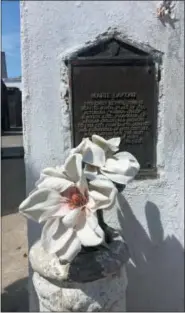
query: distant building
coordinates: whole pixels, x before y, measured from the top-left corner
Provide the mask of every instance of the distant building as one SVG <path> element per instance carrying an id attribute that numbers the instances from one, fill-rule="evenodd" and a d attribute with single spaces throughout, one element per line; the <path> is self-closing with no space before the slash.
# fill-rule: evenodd
<path id="1" fill-rule="evenodd" d="M 17 86 L 7 86 L 7 83 L 6 85 L 3 79 L 1 82 L 1 98 L 2 96 L 1 103 L 1 110 L 2 126 L 1 130 L 5 133 L 11 131 L 15 132 L 19 131 L 18 132 L 22 131 L 22 94 L 20 88 Z"/>
<path id="2" fill-rule="evenodd" d="M 4 82 L 7 88 L 8 87 L 15 87 L 19 89 L 21 92 L 22 90 L 22 86 L 21 77 L 9 78 L 4 78 L 2 77 Z"/>
<path id="3" fill-rule="evenodd" d="M 1 130 L 2 132 L 7 131 L 8 131 L 10 127 L 9 126 L 9 116 L 8 99 L 8 92 L 5 84 L 1 78 Z"/>
<path id="4" fill-rule="evenodd" d="M 2 65 L 2 69 L 1 92 L 1 129 L 3 133 L 1 134 L 7 134 L 7 132 L 18 132 L 22 131 L 22 88 L 21 77 L 9 78 L 7 77 L 6 62 L 5 53 L 1 52 Z"/>
<path id="5" fill-rule="evenodd" d="M 7 74 L 6 59 L 5 52 L 2 52 L 1 50 L 1 78 L 6 79 L 7 78 Z"/>
<path id="6" fill-rule="evenodd" d="M 21 90 L 22 90 L 21 77 L 22 76 L 9 78 L 7 72 L 6 57 L 5 52 L 2 52 L 1 50 L 1 68 L 2 74 L 1 72 L 1 77 L 3 80 L 7 88 L 8 87 L 15 87 L 20 89 Z"/>

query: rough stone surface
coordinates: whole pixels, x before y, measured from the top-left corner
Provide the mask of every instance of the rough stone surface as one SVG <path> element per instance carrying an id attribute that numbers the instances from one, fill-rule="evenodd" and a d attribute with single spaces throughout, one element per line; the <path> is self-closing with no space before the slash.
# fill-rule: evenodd
<path id="1" fill-rule="evenodd" d="M 41 276 L 35 272 L 33 276 L 33 281 L 39 300 L 39 306 L 41 312 L 69 312 L 100 312 L 98 311 L 106 312 L 110 311 L 111 312 L 126 312 L 126 297 L 127 277 L 125 267 L 124 265 L 116 274 L 110 275 L 105 278 L 97 280 L 92 282 L 84 283 L 75 283 L 75 282 L 70 285 L 70 288 L 62 287 L 53 283 Z"/>
<path id="2" fill-rule="evenodd" d="M 121 228 L 128 244 L 132 259 L 136 265 L 128 264 L 128 278 L 129 282 L 127 296 L 128 311 L 184 311 L 184 254 L 183 250 L 184 242 L 184 5 L 183 1 L 176 1 L 173 10 L 176 20 L 170 25 L 170 21 L 164 25 L 156 16 L 156 1 L 36 1 L 21 1 L 22 51 L 23 122 L 25 158 L 27 182 L 27 193 L 33 188 L 34 183 L 39 177 L 40 170 L 47 166 L 55 166 L 63 162 L 71 146 L 70 107 L 66 104 L 68 85 L 68 79 L 62 56 L 66 56 L 66 51 L 74 52 L 80 47 L 87 46 L 88 42 L 92 42 L 103 37 L 110 30 L 116 29 L 122 38 L 141 47 L 149 47 L 162 53 L 161 78 L 159 85 L 158 112 L 157 160 L 158 178 L 132 182 L 124 191 L 125 199 L 120 197 L 120 210 L 117 212 L 113 210 L 106 212 L 106 223 L 115 228 Z M 40 232 L 39 226 L 33 222 L 29 222 L 28 234 L 30 247 L 39 238 Z M 34 305 L 36 301 L 34 297 L 29 302 Z"/>

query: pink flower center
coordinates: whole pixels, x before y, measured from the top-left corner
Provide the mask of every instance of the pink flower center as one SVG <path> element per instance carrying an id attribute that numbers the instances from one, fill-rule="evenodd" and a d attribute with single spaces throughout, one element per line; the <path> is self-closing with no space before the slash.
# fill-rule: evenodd
<path id="1" fill-rule="evenodd" d="M 70 209 L 80 208 L 84 208 L 88 201 L 88 195 L 86 190 L 84 194 L 84 196 L 77 187 L 70 187 L 70 188 L 61 195 L 64 196 L 67 198 L 67 202 L 69 206 Z"/>

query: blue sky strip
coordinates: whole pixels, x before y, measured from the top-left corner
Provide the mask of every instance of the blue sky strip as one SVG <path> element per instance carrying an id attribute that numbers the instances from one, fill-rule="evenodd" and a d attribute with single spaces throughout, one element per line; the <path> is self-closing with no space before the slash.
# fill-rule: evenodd
<path id="1" fill-rule="evenodd" d="M 2 51 L 5 51 L 6 55 L 6 61 L 7 65 L 8 77 L 14 77 L 21 76 L 21 67 L 20 44 L 20 12 L 19 1 L 16 0 L 12 1 L 3 0 L 1 3 L 2 25 Z"/>

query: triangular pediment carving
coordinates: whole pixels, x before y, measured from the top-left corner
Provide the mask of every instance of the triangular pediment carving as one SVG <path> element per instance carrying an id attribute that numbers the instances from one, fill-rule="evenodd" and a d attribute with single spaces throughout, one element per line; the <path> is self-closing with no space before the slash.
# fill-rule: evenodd
<path id="1" fill-rule="evenodd" d="M 76 56 L 80 58 L 81 57 L 122 57 L 126 58 L 127 57 L 144 56 L 148 56 L 149 54 L 129 44 L 115 38 L 110 38 L 112 39 L 103 40 L 98 42 L 98 43 L 85 48 L 79 51 Z"/>

